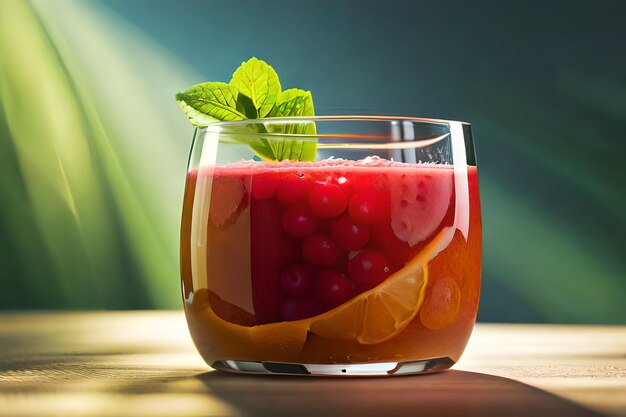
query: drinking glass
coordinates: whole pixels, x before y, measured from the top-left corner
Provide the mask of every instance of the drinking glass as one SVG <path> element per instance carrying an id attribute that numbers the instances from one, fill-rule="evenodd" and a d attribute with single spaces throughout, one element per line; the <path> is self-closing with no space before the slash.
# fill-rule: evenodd
<path id="1" fill-rule="evenodd" d="M 181 275 L 185 314 L 193 341 L 205 361 L 215 369 L 243 373 L 348 376 L 374 376 L 425 373 L 447 369 L 459 359 L 472 332 L 478 307 L 481 269 L 481 219 L 476 162 L 470 124 L 463 122 L 418 118 L 355 116 L 303 117 L 220 122 L 196 130 L 190 156 L 184 199 L 181 234 Z M 285 161 L 266 161 L 268 153 Z"/>

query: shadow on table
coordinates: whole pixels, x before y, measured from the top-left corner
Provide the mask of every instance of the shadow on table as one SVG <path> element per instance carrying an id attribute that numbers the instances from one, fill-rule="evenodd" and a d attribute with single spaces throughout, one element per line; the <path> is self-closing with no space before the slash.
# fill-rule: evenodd
<path id="1" fill-rule="evenodd" d="M 404 376 L 384 379 L 376 378 L 358 378 L 348 379 L 235 375 L 217 371 L 201 374 L 197 376 L 214 395 L 228 404 L 243 415 L 264 416 L 288 416 L 293 417 L 338 415 L 345 416 L 426 416 L 430 417 L 459 416 L 503 416 L 507 417 L 526 416 L 574 417 L 591 416 L 596 417 L 600 414 L 550 393 L 510 379 L 478 373 L 451 370 L 441 373 L 416 376 Z"/>

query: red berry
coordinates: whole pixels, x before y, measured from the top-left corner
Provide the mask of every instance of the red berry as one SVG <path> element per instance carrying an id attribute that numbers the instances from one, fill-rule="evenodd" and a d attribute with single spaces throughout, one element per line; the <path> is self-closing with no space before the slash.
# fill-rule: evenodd
<path id="1" fill-rule="evenodd" d="M 317 224 L 316 220 L 313 216 L 307 209 L 300 207 L 290 207 L 282 214 L 281 224 L 286 233 L 293 237 L 301 238 L 310 234 L 316 229 Z"/>
<path id="2" fill-rule="evenodd" d="M 416 248 L 412 248 L 408 243 L 400 240 L 394 232 L 389 222 L 382 222 L 371 226 L 370 231 L 370 238 L 368 244 L 369 247 L 381 250 L 387 258 L 391 271 L 395 271 L 401 268 L 407 261 L 415 256 L 417 252 Z"/>
<path id="3" fill-rule="evenodd" d="M 264 200 L 270 198 L 275 194 L 278 184 L 276 178 L 271 174 L 261 174 L 252 177 L 251 186 L 251 194 L 254 199 L 260 200 Z"/>
<path id="4" fill-rule="evenodd" d="M 302 250 L 302 254 L 305 260 L 314 265 L 321 266 L 325 266 L 333 264 L 338 259 L 339 251 L 335 243 L 328 237 L 322 234 L 315 234 L 310 236 L 309 236 L 303 241 Z"/>
<path id="5" fill-rule="evenodd" d="M 363 248 L 368 243 L 370 232 L 367 226 L 354 222 L 349 216 L 345 215 L 333 223 L 331 227 L 331 236 L 341 248 L 349 252 Z"/>
<path id="6" fill-rule="evenodd" d="M 287 174 L 280 182 L 277 189 L 276 194 L 278 201 L 285 205 L 293 204 L 301 200 L 305 195 L 311 184 L 311 177 L 306 175 Z"/>
<path id="7" fill-rule="evenodd" d="M 348 260 L 348 271 L 351 280 L 358 284 L 362 284 L 372 288 L 374 286 L 385 280 L 390 271 L 387 259 L 383 253 L 379 251 L 370 249 L 364 249 L 356 254 Z"/>
<path id="8" fill-rule="evenodd" d="M 346 209 L 347 203 L 347 199 L 344 193 L 338 185 L 327 183 L 325 184 L 319 184 L 314 187 L 309 194 L 308 199 L 309 205 L 314 213 L 320 217 L 332 218 L 338 216 Z"/>
<path id="9" fill-rule="evenodd" d="M 304 295 L 309 289 L 312 279 L 312 273 L 310 269 L 302 265 L 289 265 L 281 270 L 281 285 L 287 295 L 295 297 Z"/>
<path id="10" fill-rule="evenodd" d="M 324 309 L 318 303 L 313 300 L 302 298 L 295 298 L 286 301 L 283 305 L 281 310 L 282 316 L 285 321 L 293 321 L 303 319 L 314 316 L 321 313 Z"/>
<path id="11" fill-rule="evenodd" d="M 333 307 L 337 306 L 348 300 L 351 296 L 353 285 L 351 281 L 346 278 L 345 274 L 335 270 L 326 269 L 319 272 L 316 277 L 313 288 L 315 297 L 318 301 Z"/>
<path id="12" fill-rule="evenodd" d="M 390 211 L 390 204 L 388 196 L 384 193 L 377 191 L 372 187 L 368 187 L 355 192 L 350 201 L 349 208 L 350 216 L 357 221 L 367 224 L 373 224 L 378 223 L 388 218 Z"/>
<path id="13" fill-rule="evenodd" d="M 326 183 L 337 185 L 343 191 L 347 198 L 349 200 L 354 190 L 354 182 L 350 179 L 344 176 L 340 176 L 338 177 L 333 175 L 329 175 L 324 178 Z"/>
<path id="14" fill-rule="evenodd" d="M 343 191 L 347 196 L 351 196 L 354 190 L 354 186 L 353 181 L 343 176 L 341 176 L 334 181 Z"/>

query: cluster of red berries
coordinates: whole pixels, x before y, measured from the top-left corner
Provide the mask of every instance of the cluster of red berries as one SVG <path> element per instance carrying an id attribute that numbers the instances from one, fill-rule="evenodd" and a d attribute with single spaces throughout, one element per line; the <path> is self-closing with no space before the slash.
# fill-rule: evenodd
<path id="1" fill-rule="evenodd" d="M 314 180 L 310 175 L 289 173 L 281 177 L 274 174 L 260 174 L 254 178 L 251 189 L 252 200 L 276 199 L 281 206 L 281 225 L 286 234 L 298 240 L 302 262 L 285 266 L 281 271 L 280 282 L 286 298 L 282 308 L 283 320 L 295 320 L 311 316 L 343 303 L 355 295 L 375 286 L 384 280 L 390 273 L 389 263 L 384 253 L 375 247 L 370 247 L 370 227 L 385 221 L 389 222 L 390 210 L 389 195 L 368 184 L 361 184 L 357 186 L 344 177 L 328 177 L 324 181 Z"/>

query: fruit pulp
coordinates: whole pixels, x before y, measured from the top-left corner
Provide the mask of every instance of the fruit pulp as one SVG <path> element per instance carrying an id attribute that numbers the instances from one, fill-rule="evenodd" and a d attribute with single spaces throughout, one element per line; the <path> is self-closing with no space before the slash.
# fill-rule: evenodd
<path id="1" fill-rule="evenodd" d="M 452 165 L 404 164 L 377 159 L 353 162 L 332 159 L 316 163 L 274 163 L 246 162 L 191 170 L 188 175 L 184 201 L 181 240 L 181 273 L 185 310 L 192 338 L 208 364 L 221 360 L 272 361 L 315 364 L 393 362 L 439 357 L 459 358 L 472 331 L 478 307 L 480 281 L 481 227 L 477 172 L 474 166 L 456 173 Z M 470 220 L 465 227 L 459 226 L 460 211 Z M 465 196 L 455 191 L 465 189 Z"/>

